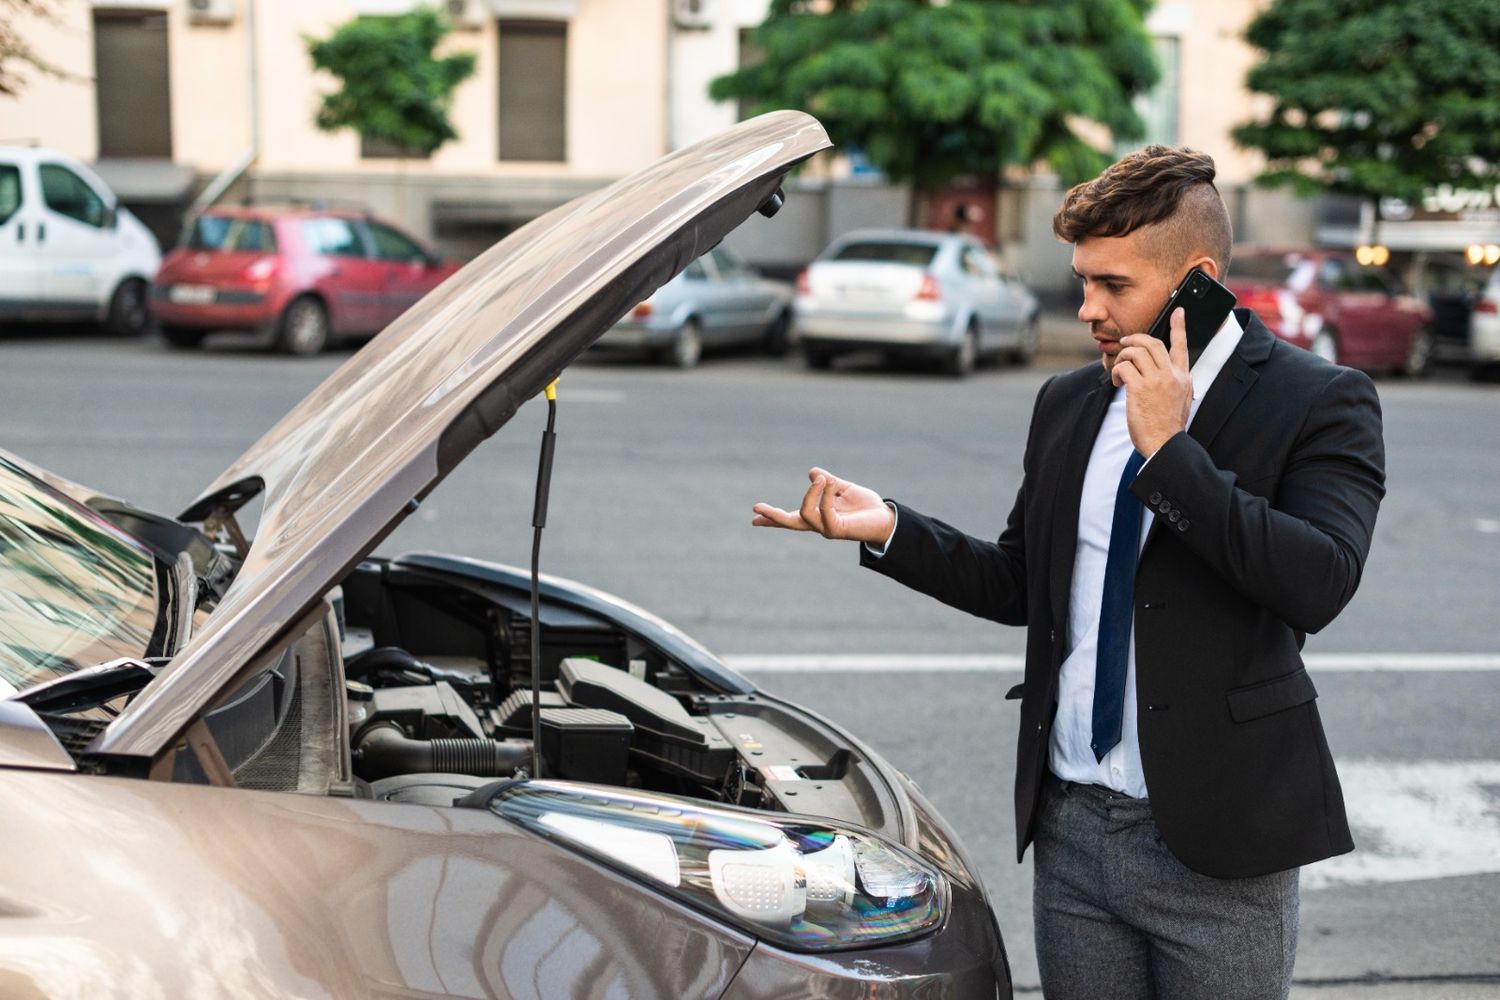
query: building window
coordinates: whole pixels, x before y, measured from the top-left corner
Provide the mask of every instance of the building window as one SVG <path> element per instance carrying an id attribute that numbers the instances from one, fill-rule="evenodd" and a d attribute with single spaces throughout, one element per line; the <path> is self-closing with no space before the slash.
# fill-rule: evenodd
<path id="1" fill-rule="evenodd" d="M 499 26 L 499 159 L 503 161 L 545 161 L 560 162 L 566 160 L 566 71 L 567 27 L 565 22 L 538 22 L 501 20 Z"/>
<path id="2" fill-rule="evenodd" d="M 172 158 L 167 14 L 158 12 L 95 10 L 93 15 L 99 147 L 99 158 Z"/>
<path id="3" fill-rule="evenodd" d="M 1117 153 L 1122 155 L 1153 143 L 1176 145 L 1179 141 L 1180 64 L 1179 59 L 1179 38 L 1175 36 L 1157 36 L 1152 39 L 1153 48 L 1161 73 L 1160 79 L 1150 91 L 1136 97 L 1134 107 L 1145 123 L 1145 133 L 1141 142 L 1117 144 Z"/>

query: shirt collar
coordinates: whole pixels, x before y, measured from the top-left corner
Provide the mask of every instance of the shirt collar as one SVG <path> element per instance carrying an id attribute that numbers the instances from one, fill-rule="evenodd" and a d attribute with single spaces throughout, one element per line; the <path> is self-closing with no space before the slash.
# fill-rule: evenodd
<path id="1" fill-rule="evenodd" d="M 1232 311 L 1208 343 L 1191 369 L 1194 403 L 1200 400 L 1207 392 L 1244 335 L 1244 329 Z"/>

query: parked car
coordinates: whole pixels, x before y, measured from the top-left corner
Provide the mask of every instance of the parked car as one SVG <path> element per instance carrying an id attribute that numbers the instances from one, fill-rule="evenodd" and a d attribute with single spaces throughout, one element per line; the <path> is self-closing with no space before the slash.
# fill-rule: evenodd
<path id="1" fill-rule="evenodd" d="M 1468 348 L 1468 359 L 1476 372 L 1493 370 L 1500 362 L 1500 268 L 1495 268 L 1490 274 L 1473 309 Z"/>
<path id="2" fill-rule="evenodd" d="M 801 112 L 780 112 L 745 122 L 548 214 L 502 241 L 385 328 L 172 518 L 146 512 L 4 455 L 0 459 L 0 680 L 0 806 L 7 820 L 0 886 L 6 917 L 0 979 L 17 996 L 75 995 L 81 986 L 166 996 L 783 997 L 1010 997 L 1009 975 L 999 930 L 972 861 L 937 811 L 880 753 L 830 720 L 759 689 L 700 645 L 647 612 L 581 584 L 540 576 L 532 613 L 529 572 L 456 555 L 371 556 L 372 549 L 467 455 L 575 359 L 620 315 L 758 208 L 768 212 L 788 171 L 829 144 L 821 126 Z M 252 538 L 238 512 L 261 500 Z"/>
<path id="3" fill-rule="evenodd" d="M 599 339 L 598 347 L 644 350 L 653 360 L 685 369 L 696 367 L 705 348 L 747 343 L 762 345 L 768 353 L 779 356 L 787 351 L 791 311 L 791 288 L 781 283 L 766 280 L 728 249 L 722 246 L 710 250 L 637 305 Z"/>
<path id="4" fill-rule="evenodd" d="M 366 213 L 298 205 L 212 208 L 192 223 L 183 243 L 166 254 L 151 290 L 151 310 L 167 343 L 180 348 L 198 347 L 209 333 L 222 330 L 256 331 L 267 345 L 295 356 L 317 354 L 334 339 L 368 337 L 381 330 L 459 268 L 393 224 Z"/>
<path id="5" fill-rule="evenodd" d="M 1003 353 L 1018 364 L 1028 363 L 1037 348 L 1039 311 L 1036 298 L 1023 283 L 1001 272 L 982 244 L 967 235 L 918 230 L 872 229 L 852 231 L 834 240 L 797 279 L 794 314 L 796 336 L 810 366 L 827 367 L 838 353 L 873 348 L 893 357 L 918 357 L 937 360 L 952 374 L 963 375 L 972 371 L 981 357 Z"/>
<path id="6" fill-rule="evenodd" d="M 71 156 L 52 149 L 0 145 L 0 321 L 89 321 L 102 323 L 112 333 L 130 335 L 142 334 L 148 327 L 147 286 L 160 261 L 160 250 L 154 236 L 92 171 Z"/>
<path id="7" fill-rule="evenodd" d="M 1471 336 L 1474 313 L 1483 300 L 1486 286 L 1494 267 L 1472 264 L 1460 253 L 1422 253 L 1415 256 L 1409 271 L 1409 280 L 1413 293 L 1426 301 L 1433 310 L 1434 360 L 1466 364 L 1471 361 Z M 1482 365 L 1485 361 L 1479 357 L 1475 362 Z"/>
<path id="8" fill-rule="evenodd" d="M 1405 292 L 1385 270 L 1359 264 L 1352 254 L 1340 250 L 1244 248 L 1234 251 L 1226 283 L 1244 307 L 1252 309 L 1277 336 L 1339 364 L 1374 370 L 1396 370 L 1415 377 L 1426 372 L 1434 350 L 1433 313 L 1429 306 Z"/>

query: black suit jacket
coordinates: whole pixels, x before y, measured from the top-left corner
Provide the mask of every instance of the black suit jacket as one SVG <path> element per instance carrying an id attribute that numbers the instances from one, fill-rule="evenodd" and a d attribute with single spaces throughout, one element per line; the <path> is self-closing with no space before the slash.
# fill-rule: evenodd
<path id="1" fill-rule="evenodd" d="M 1150 459 L 1131 490 L 1157 513 L 1140 556 L 1135 587 L 1137 725 L 1144 773 L 1156 823 L 1166 844 L 1186 866 L 1213 877 L 1242 877 L 1282 870 L 1352 850 L 1341 790 L 1300 653 L 1306 634 L 1326 627 L 1352 597 L 1361 576 L 1385 482 L 1380 405 L 1371 379 L 1278 341 L 1248 310 L 1235 310 L 1246 333 L 1200 405 L 1189 431 L 1176 435 Z M 888 552 L 876 560 L 861 546 L 861 563 L 958 608 L 990 620 L 1029 627 L 1014 789 L 1019 860 L 1029 844 L 1056 711 L 1059 668 L 1066 655 L 1068 606 L 1083 478 L 1090 453 L 1114 390 L 1102 365 L 1092 365 L 1048 380 L 1037 396 L 1025 453 L 1023 482 L 1003 533 L 996 542 L 982 541 L 903 506 Z"/>

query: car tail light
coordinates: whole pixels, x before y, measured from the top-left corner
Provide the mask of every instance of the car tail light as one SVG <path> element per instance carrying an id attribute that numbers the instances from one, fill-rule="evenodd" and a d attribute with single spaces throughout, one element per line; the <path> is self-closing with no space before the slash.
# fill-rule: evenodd
<path id="1" fill-rule="evenodd" d="M 1477 302 L 1474 308 L 1474 312 L 1490 314 L 1500 313 L 1500 302 L 1492 298 L 1484 297 Z"/>
<path id="2" fill-rule="evenodd" d="M 804 269 L 796 276 L 795 287 L 795 295 L 802 297 L 811 296 L 811 291 L 809 270 Z"/>
<path id="3" fill-rule="evenodd" d="M 924 272 L 921 283 L 914 297 L 916 301 L 936 302 L 941 300 L 942 296 L 941 288 L 932 274 Z"/>
<path id="4" fill-rule="evenodd" d="M 685 903 L 790 950 L 827 951 L 890 943 L 928 933 L 940 924 L 951 891 L 944 876 L 925 861 L 878 835 L 815 818 L 780 816 L 643 791 L 551 781 L 514 782 L 500 789 L 487 805 L 495 813 L 535 833 L 579 851 Z"/>
<path id="5" fill-rule="evenodd" d="M 654 313 L 654 306 L 649 301 L 640 303 L 634 307 L 631 313 L 632 318 L 639 320 L 648 318 Z"/>

